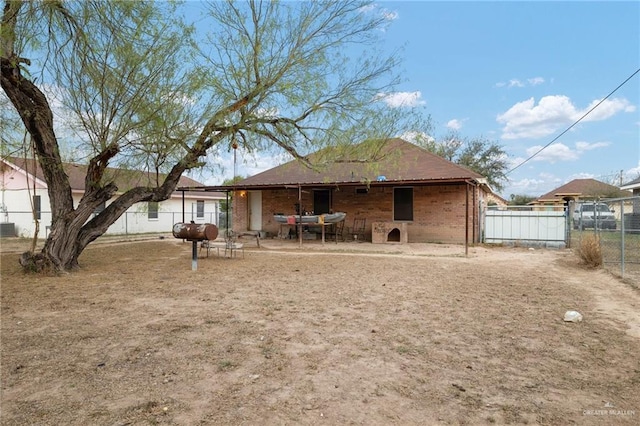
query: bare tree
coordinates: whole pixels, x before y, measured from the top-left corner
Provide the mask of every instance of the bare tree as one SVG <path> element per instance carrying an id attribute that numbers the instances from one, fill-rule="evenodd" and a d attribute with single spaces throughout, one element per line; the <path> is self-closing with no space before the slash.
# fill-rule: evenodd
<path id="1" fill-rule="evenodd" d="M 47 183 L 52 213 L 51 231 L 41 252 L 25 257 L 25 265 L 65 270 L 78 267 L 78 256 L 134 203 L 146 201 L 158 202 L 169 198 L 183 172 L 203 166 L 208 153 L 234 139 L 247 151 L 263 150 L 275 145 L 304 162 L 310 149 L 395 134 L 414 117 L 411 111 L 386 110 L 376 95 L 390 91 L 398 79 L 393 75 L 398 63 L 397 56 L 379 57 L 375 48 L 386 22 L 383 15 L 370 13 L 366 3 L 342 0 L 322 2 L 210 2 L 206 21 L 197 24 L 210 29 L 205 42 L 194 37 L 194 28 L 172 17 L 169 2 L 42 1 L 4 0 L 0 36 L 1 84 L 33 141 L 38 160 Z M 50 102 L 43 89 L 47 84 L 58 87 L 63 105 L 75 113 L 74 124 L 83 137 L 81 147 L 88 161 L 84 196 L 74 207 L 69 180 L 64 171 Z M 119 189 L 107 171 L 110 165 L 125 166 L 134 162 L 157 174 L 154 184 Z M 99 214 L 92 216 L 96 207 L 108 200 L 112 200 Z M 363 52 L 361 57 L 352 57 L 354 51 Z"/>

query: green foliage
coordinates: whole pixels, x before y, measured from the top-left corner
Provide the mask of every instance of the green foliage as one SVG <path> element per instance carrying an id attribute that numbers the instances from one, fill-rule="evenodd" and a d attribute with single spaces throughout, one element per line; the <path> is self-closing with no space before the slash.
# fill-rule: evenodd
<path id="1" fill-rule="evenodd" d="M 383 101 L 399 81 L 399 55 L 383 56 L 379 49 L 388 20 L 372 2 L 349 0 L 289 2 L 193 2 L 188 5 L 200 11 L 192 25 L 184 20 L 178 2 L 15 0 L 5 2 L 0 23 L 0 50 L 2 86 L 34 140 L 37 157 L 47 162 L 44 169 L 52 206 L 52 224 L 66 228 L 65 232 L 49 233 L 66 241 L 45 246 L 50 258 L 70 257 L 56 260 L 56 265 L 75 266 L 79 253 L 132 205 L 144 201 L 160 202 L 171 196 L 184 172 L 219 162 L 218 152 L 234 144 L 249 154 L 269 150 L 283 151 L 306 163 L 306 155 L 328 146 L 343 145 L 374 138 L 384 139 L 414 129 L 429 129 L 429 120 L 419 108 L 390 108 Z M 74 207 L 68 176 L 61 172 L 63 147 L 87 165 L 84 196 Z M 118 180 L 107 172 L 109 165 L 155 173 L 155 182 L 136 183 L 123 190 L 114 183 Z M 63 138 L 57 132 L 62 121 L 74 130 Z M 110 201 L 105 209 L 94 216 L 95 207 Z M 73 245 L 73 239 L 79 245 L 62 253 L 52 252 Z"/>
<path id="2" fill-rule="evenodd" d="M 536 200 L 536 197 L 524 195 L 515 194 L 511 194 L 510 196 L 509 205 L 521 206 L 526 205 L 530 202 Z"/>
<path id="3" fill-rule="evenodd" d="M 227 207 L 227 200 L 221 200 L 220 205 L 221 211 L 232 210 L 233 192 L 229 192 L 228 201 L 229 199 L 229 204 Z M 223 181 L 222 185 L 227 186 L 231 186 L 247 177 L 240 175 L 232 178 L 226 179 Z"/>
<path id="4" fill-rule="evenodd" d="M 503 183 L 506 179 L 506 172 L 508 167 L 506 151 L 496 142 L 482 137 L 469 138 L 461 136 L 455 132 L 451 132 L 439 140 L 431 138 L 423 138 L 419 141 L 419 145 L 439 156 L 458 164 L 464 166 L 485 177 L 490 185 L 495 191 L 499 191 L 503 189 Z"/>

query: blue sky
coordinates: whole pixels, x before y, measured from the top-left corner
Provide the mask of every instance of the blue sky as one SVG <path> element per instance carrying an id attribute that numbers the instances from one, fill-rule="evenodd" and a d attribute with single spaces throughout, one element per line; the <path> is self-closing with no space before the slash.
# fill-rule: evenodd
<path id="1" fill-rule="evenodd" d="M 576 178 L 593 178 L 610 183 L 626 182 L 640 176 L 640 17 L 640 1 L 606 2 L 575 1 L 567 2 L 540 1 L 532 2 L 387 1 L 379 3 L 366 13 L 382 13 L 390 23 L 382 34 L 383 48 L 391 52 L 401 48 L 403 61 L 399 71 L 404 79 L 395 92 L 384 97 L 389 108 L 402 108 L 401 104 L 421 106 L 433 118 L 432 136 L 438 139 L 453 129 L 466 139 L 479 137 L 496 142 L 507 152 L 510 172 L 500 195 L 509 199 L 511 194 L 539 196 Z M 239 148 L 236 169 L 238 175 L 251 176 L 288 160 L 271 152 L 248 155 Z M 234 175 L 233 154 L 226 152 L 217 158 L 225 169 L 213 175 L 192 175 L 203 184 L 217 185 Z M 203 18 L 204 3 L 199 0 L 187 0 L 185 14 L 196 22 Z M 564 135 L 553 141 L 628 78 L 624 85 Z M 65 113 L 52 99 L 58 123 L 67 122 Z"/>
<path id="2" fill-rule="evenodd" d="M 481 137 L 497 142 L 509 155 L 510 169 L 517 166 L 568 128 L 593 106 L 640 68 L 640 2 L 468 2 L 393 1 L 377 3 L 392 21 L 384 36 L 386 49 L 403 48 L 402 74 L 405 79 L 392 99 L 423 105 L 433 120 L 435 138 L 453 128 L 466 138 Z M 509 180 L 501 193 L 507 200 L 512 193 L 539 196 L 575 178 L 593 178 L 609 182 L 627 181 L 640 175 L 640 73 L 638 73 L 577 125 L 547 148 L 509 174 Z M 272 157 L 243 159 L 240 154 L 238 174 L 254 174 L 274 165 Z M 210 184 L 221 183 L 218 175 Z"/>

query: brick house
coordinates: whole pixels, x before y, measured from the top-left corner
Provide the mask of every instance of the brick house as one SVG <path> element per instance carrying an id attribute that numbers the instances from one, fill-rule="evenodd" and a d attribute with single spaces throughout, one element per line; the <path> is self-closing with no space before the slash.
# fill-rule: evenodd
<path id="1" fill-rule="evenodd" d="M 370 141 L 346 147 L 324 149 L 308 156 L 313 168 L 307 167 L 299 161 L 292 161 L 242 180 L 232 187 L 208 187 L 200 189 L 209 190 L 232 189 L 235 194 L 233 198 L 233 229 L 238 232 L 251 231 L 262 231 L 274 236 L 280 234 L 282 226 L 273 217 L 278 214 L 289 215 L 307 212 L 318 214 L 333 212 L 346 212 L 345 226 L 349 227 L 355 218 L 366 219 L 365 238 L 370 241 L 379 242 L 378 233 L 396 229 L 403 233 L 400 242 L 478 243 L 481 235 L 481 206 L 486 206 L 487 196 L 491 191 L 482 176 L 466 168 L 453 163 L 409 142 L 397 138 L 381 141 Z"/>

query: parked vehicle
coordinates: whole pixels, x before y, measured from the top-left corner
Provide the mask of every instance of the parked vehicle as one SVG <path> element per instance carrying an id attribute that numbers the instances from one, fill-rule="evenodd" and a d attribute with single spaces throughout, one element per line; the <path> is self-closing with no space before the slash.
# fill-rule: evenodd
<path id="1" fill-rule="evenodd" d="M 573 228 L 577 229 L 594 228 L 615 230 L 617 225 L 613 209 L 612 211 L 606 203 L 595 203 L 584 202 L 576 205 L 573 214 Z"/>

